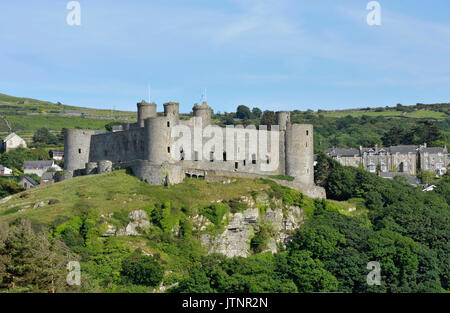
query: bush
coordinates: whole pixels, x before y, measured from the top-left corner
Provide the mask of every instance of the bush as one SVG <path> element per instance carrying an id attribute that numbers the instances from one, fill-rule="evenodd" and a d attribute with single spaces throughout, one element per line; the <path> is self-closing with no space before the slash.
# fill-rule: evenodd
<path id="1" fill-rule="evenodd" d="M 230 211 L 230 207 L 225 204 L 221 203 L 215 203 L 207 207 L 200 209 L 199 212 L 202 215 L 208 218 L 213 224 L 217 225 L 221 225 L 223 220 L 223 217 Z"/>

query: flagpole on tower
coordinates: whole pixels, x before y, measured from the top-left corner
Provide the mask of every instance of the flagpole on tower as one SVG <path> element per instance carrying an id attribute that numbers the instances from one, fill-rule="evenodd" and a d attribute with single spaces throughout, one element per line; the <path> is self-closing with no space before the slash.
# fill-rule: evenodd
<path id="1" fill-rule="evenodd" d="M 151 86 L 149 83 L 148 88 L 148 98 L 150 104 L 151 102 Z"/>

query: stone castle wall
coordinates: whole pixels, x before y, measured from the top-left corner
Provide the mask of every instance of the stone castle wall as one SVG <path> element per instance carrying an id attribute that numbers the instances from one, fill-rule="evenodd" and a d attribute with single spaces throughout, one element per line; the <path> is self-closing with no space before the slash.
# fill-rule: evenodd
<path id="1" fill-rule="evenodd" d="M 280 130 L 277 134 L 278 146 L 274 146 L 271 132 L 248 128 L 239 130 L 230 142 L 226 141 L 228 132 L 236 132 L 237 127 L 233 129 L 209 126 L 211 119 L 211 110 L 205 102 L 200 106 L 194 105 L 194 117 L 189 120 L 179 121 L 178 104 L 172 102 L 164 104 L 164 116 L 156 116 L 156 104 L 142 101 L 138 105 L 138 123 L 133 127 L 127 127 L 122 131 L 100 134 L 91 131 L 77 130 L 66 131 L 65 144 L 65 168 L 69 171 L 81 170 L 85 173 L 99 172 L 101 165 L 106 161 L 111 162 L 111 166 L 130 167 L 136 176 L 152 184 L 175 184 L 181 182 L 186 175 L 193 171 L 217 171 L 231 173 L 247 173 L 251 175 L 275 175 L 282 174 L 293 176 L 297 189 L 307 190 L 305 186 L 314 186 L 313 159 L 313 126 L 304 124 L 290 124 L 290 112 L 277 112 L 277 120 Z M 190 129 L 191 139 L 183 142 L 179 140 L 184 133 L 176 134 L 180 137 L 172 138 L 172 129 L 178 125 L 183 125 L 185 131 Z M 211 137 L 222 138 L 223 149 L 212 144 Z M 258 145 L 261 134 L 268 140 L 263 142 L 267 145 L 263 153 Z M 309 188 L 306 193 L 318 197 L 322 197 L 322 191 Z M 274 155 L 275 147 L 279 148 L 278 153 Z"/>

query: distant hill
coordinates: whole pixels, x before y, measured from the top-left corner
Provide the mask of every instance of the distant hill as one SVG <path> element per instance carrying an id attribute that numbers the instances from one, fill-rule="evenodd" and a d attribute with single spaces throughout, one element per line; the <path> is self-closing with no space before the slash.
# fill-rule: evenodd
<path id="1" fill-rule="evenodd" d="M 136 112 L 117 111 L 96 109 L 71 106 L 60 103 L 56 103 L 28 98 L 11 96 L 0 93 L 0 129 L 0 133 L 6 134 L 10 131 L 5 120 L 6 119 L 14 131 L 26 139 L 30 138 L 35 130 L 42 127 L 47 127 L 52 131 L 57 132 L 64 128 L 104 129 L 105 125 L 113 121 L 121 121 L 134 122 L 136 119 Z"/>

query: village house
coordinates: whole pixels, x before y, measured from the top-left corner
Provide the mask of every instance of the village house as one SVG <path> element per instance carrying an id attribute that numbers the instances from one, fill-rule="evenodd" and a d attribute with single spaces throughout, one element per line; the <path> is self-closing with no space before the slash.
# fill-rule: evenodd
<path id="1" fill-rule="evenodd" d="M 56 172 L 46 172 L 41 176 L 40 183 L 41 185 L 50 184 L 54 183 L 55 181 L 55 176 Z"/>
<path id="2" fill-rule="evenodd" d="M 35 180 L 30 177 L 26 176 L 24 176 L 19 182 L 20 185 L 26 189 L 30 189 L 35 187 L 39 185 Z"/>
<path id="3" fill-rule="evenodd" d="M 25 140 L 16 134 L 16 133 L 13 132 L 8 135 L 2 139 L 1 146 L 1 152 L 7 152 L 17 148 L 22 147 L 26 148 L 27 146 Z"/>
<path id="4" fill-rule="evenodd" d="M 61 167 L 60 167 L 54 163 L 54 160 L 42 160 L 36 161 L 32 160 L 34 161 L 24 161 L 24 173 L 27 174 L 35 174 L 41 177 L 42 175 L 50 169 L 52 169 L 55 171 L 62 171 Z"/>
<path id="5" fill-rule="evenodd" d="M 2 165 L 0 165 L 0 176 L 12 176 L 13 174 L 13 170 L 9 168 L 5 167 Z"/>

